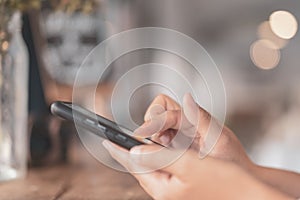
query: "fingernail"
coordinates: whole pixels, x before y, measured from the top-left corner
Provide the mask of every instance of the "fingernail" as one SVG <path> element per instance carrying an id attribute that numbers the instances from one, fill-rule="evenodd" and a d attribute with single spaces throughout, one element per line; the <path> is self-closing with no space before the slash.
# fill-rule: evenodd
<path id="1" fill-rule="evenodd" d="M 196 101 L 195 100 L 191 94 L 192 93 L 186 93 L 184 96 L 184 100 L 186 103 L 190 102 L 188 103 L 192 103 L 192 105 L 197 105 Z"/>
<path id="2" fill-rule="evenodd" d="M 149 126 L 150 121 L 145 121 L 143 124 L 136 129 L 134 130 L 134 134 L 142 134 L 144 130 L 147 126 Z"/>
<path id="3" fill-rule="evenodd" d="M 135 129 L 133 133 L 134 135 L 138 135 L 141 134 L 141 128 L 136 128 L 138 129 Z"/>
<path id="4" fill-rule="evenodd" d="M 156 104 L 152 106 L 149 112 L 150 114 L 150 119 L 153 119 L 155 116 L 160 114 L 164 112 L 165 110 L 165 109 L 162 105 L 158 104 Z"/>
<path id="5" fill-rule="evenodd" d="M 166 145 L 170 143 L 171 139 L 168 135 L 163 135 L 159 138 L 162 143 L 162 144 Z"/>
<path id="6" fill-rule="evenodd" d="M 148 124 L 145 124 L 141 126 L 135 130 L 134 130 L 133 134 L 136 136 L 144 137 L 148 137 L 149 135 L 150 134 L 146 134 L 150 131 L 148 130 L 147 129 Z"/>
<path id="7" fill-rule="evenodd" d="M 188 93 L 184 95 L 183 104 L 183 108 L 184 114 L 187 118 L 190 123 L 194 125 L 196 125 L 198 121 L 198 108 L 197 104 L 190 93 Z"/>
<path id="8" fill-rule="evenodd" d="M 148 113 L 150 112 L 146 113 L 144 119 L 146 120 L 150 120 L 150 113 Z"/>

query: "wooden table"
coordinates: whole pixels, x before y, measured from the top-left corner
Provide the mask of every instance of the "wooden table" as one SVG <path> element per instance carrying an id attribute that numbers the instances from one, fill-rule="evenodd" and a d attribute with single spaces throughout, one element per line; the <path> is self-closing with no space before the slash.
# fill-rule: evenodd
<path id="1" fill-rule="evenodd" d="M 38 199 L 55 200 L 59 199 L 62 200 L 92 200 L 99 199 L 103 200 L 124 199 L 131 199 L 144 200 L 151 199 L 143 190 L 135 179 L 129 174 L 116 171 L 107 167 L 91 158 L 88 158 L 88 163 L 86 160 L 83 162 L 37 168 L 30 168 L 26 178 L 22 180 L 17 180 L 8 182 L 0 183 L 0 200 L 34 200 Z M 90 157 L 92 156 L 86 155 L 86 157 Z"/>

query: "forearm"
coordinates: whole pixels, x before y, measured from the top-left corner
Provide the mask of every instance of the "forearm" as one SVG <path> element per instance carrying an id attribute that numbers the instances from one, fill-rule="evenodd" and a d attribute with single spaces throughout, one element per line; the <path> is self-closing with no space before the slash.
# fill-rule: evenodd
<path id="1" fill-rule="evenodd" d="M 293 172 L 282 170 L 270 168 L 258 166 L 256 165 L 253 169 L 253 171 L 256 177 L 262 181 L 275 188 L 291 196 L 296 197 L 294 198 L 300 197 L 300 174 L 298 174 Z"/>
<path id="2" fill-rule="evenodd" d="M 249 173 L 249 172 L 247 169 L 246 172 L 245 178 L 240 175 L 239 176 L 239 189 L 237 190 L 240 194 L 238 199 L 252 200 L 253 199 L 260 200 L 258 199 L 265 200 L 293 200 L 297 199 L 293 196 L 272 186 L 264 181 L 254 176 L 254 173 Z M 230 199 L 235 199 L 233 198 L 227 198 Z M 244 183 L 247 182 L 247 184 Z"/>

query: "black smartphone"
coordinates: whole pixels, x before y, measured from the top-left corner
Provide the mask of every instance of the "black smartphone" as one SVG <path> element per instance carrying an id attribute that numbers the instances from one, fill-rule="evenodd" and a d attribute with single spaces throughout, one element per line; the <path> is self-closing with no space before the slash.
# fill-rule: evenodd
<path id="1" fill-rule="evenodd" d="M 96 135 L 109 140 L 118 145 L 129 150 L 133 147 L 138 145 L 149 144 L 153 144 L 153 143 L 164 146 L 151 140 L 146 138 L 139 138 L 133 136 L 133 131 L 121 126 L 114 122 L 92 112 L 78 105 L 67 102 L 55 101 L 57 102 L 52 103 L 50 108 L 52 114 L 56 115 L 64 119 L 72 121 L 82 128 L 86 129 L 90 132 Z"/>

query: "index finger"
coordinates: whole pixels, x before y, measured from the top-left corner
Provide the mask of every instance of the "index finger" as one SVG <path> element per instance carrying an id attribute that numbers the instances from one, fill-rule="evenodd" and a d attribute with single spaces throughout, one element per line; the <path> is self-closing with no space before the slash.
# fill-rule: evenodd
<path id="1" fill-rule="evenodd" d="M 181 108 L 180 106 L 175 100 L 168 96 L 163 94 L 160 94 L 155 98 L 149 106 L 144 116 L 144 121 L 148 121 L 151 120 L 151 116 L 156 115 L 158 115 L 166 111 L 167 110 L 180 110 Z"/>

